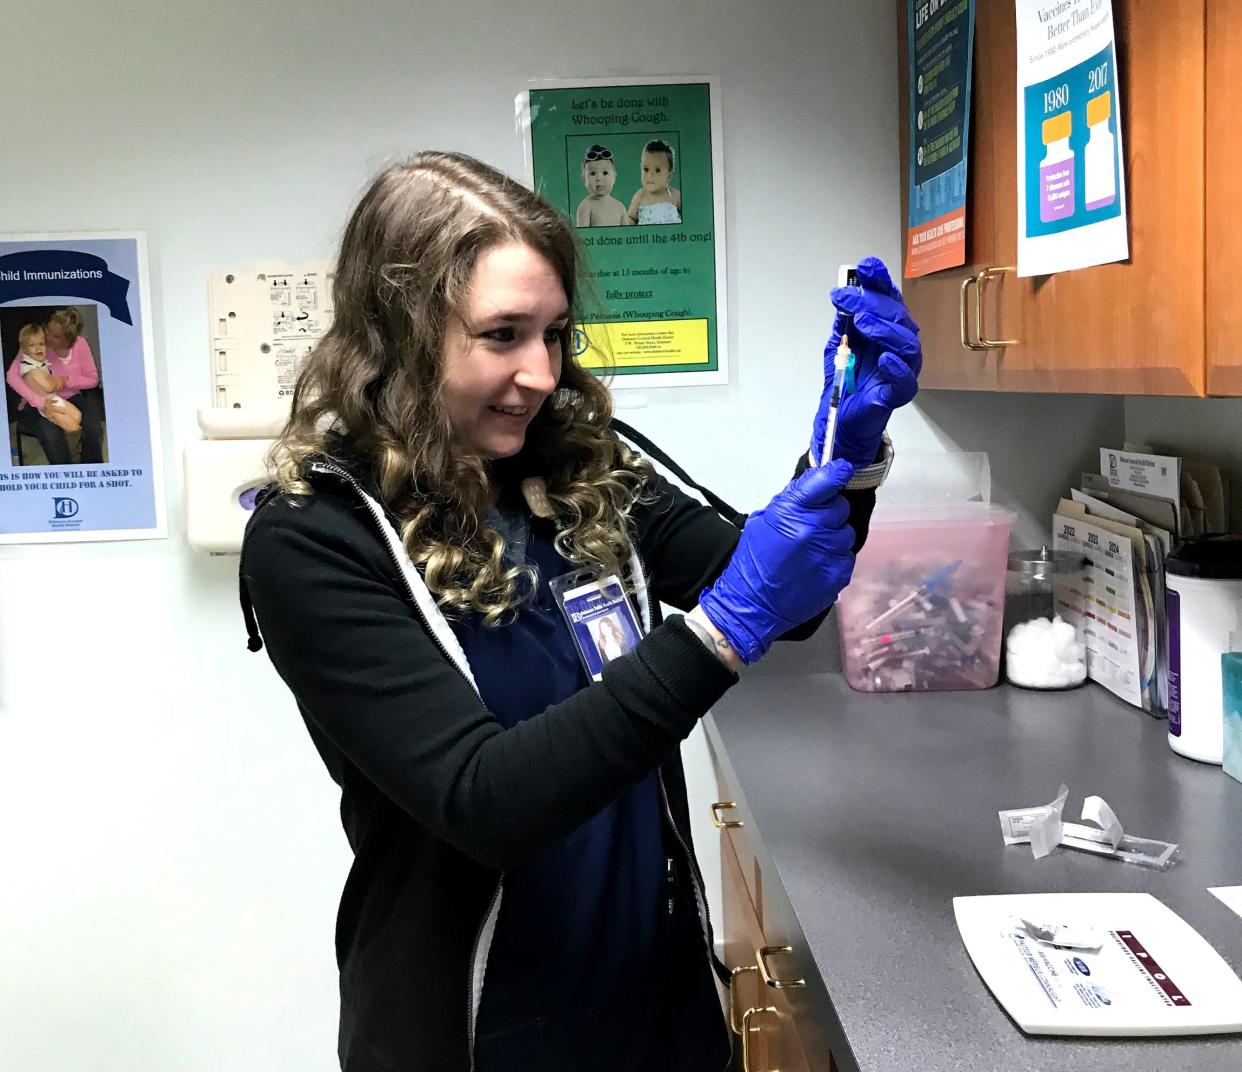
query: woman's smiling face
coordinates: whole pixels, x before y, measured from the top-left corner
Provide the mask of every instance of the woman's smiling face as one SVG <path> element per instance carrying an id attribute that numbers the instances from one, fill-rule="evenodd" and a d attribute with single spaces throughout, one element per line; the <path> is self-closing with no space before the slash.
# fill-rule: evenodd
<path id="1" fill-rule="evenodd" d="M 553 265 L 540 253 L 524 243 L 514 242 L 491 247 L 478 257 L 463 308 L 450 324 L 444 342 L 442 393 L 459 444 L 491 460 L 510 457 L 522 450 L 528 425 L 559 382 L 570 309 L 564 287 Z"/>

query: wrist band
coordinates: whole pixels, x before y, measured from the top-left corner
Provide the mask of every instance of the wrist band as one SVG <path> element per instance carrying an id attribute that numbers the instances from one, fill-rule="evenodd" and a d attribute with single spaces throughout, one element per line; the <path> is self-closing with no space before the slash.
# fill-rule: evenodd
<path id="1" fill-rule="evenodd" d="M 853 476 L 846 486 L 847 491 L 873 490 L 881 486 L 886 478 L 891 467 L 895 453 L 891 439 L 886 431 L 882 438 L 880 459 L 868 466 L 856 469 Z"/>

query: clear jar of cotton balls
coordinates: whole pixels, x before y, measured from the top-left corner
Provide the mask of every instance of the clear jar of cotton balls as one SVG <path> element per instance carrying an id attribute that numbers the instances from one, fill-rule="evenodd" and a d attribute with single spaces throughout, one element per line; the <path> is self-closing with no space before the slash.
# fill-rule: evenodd
<path id="1" fill-rule="evenodd" d="M 1077 604 L 1081 598 L 1084 561 L 1081 556 L 1070 552 L 1045 549 L 1016 552 L 1009 555 L 1006 588 L 1005 625 L 1005 677 L 1010 684 L 1025 688 L 1049 690 L 1073 688 L 1082 685 L 1087 677 L 1086 652 L 1081 629 L 1058 614 L 1058 608 Z"/>

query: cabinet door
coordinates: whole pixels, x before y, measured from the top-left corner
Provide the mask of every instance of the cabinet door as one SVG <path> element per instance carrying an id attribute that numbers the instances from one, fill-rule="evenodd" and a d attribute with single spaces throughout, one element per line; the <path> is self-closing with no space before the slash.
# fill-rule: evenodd
<path id="1" fill-rule="evenodd" d="M 995 240 L 1000 232 L 1001 194 L 1012 186 L 1014 143 L 1012 125 L 1006 129 L 994 121 L 998 110 L 997 89 L 1005 59 L 1002 49 L 995 47 L 997 10 L 1005 4 L 979 3 L 976 7 L 976 19 L 966 215 L 966 265 L 899 282 L 914 319 L 920 325 L 925 364 L 919 381 L 924 387 L 989 389 L 996 387 L 997 352 L 977 352 L 962 345 L 960 318 L 962 282 L 975 276 L 981 269 L 1001 263 Z M 898 18 L 900 155 L 902 244 L 904 249 L 909 206 L 909 65 L 907 0 L 897 0 Z"/>
<path id="2" fill-rule="evenodd" d="M 737 856 L 729 839 L 721 837 L 722 879 L 722 902 L 725 964 L 733 973 L 730 991 L 728 1016 L 731 1030 L 735 1032 L 734 1045 L 739 1052 L 733 1068 L 741 1069 L 741 1018 L 746 1009 L 754 1007 L 762 1008 L 768 1004 L 755 960 L 755 951 L 764 944 L 763 934 L 748 893 Z M 768 1067 L 768 1036 L 761 1029 L 752 1033 L 749 1050 L 751 1071 Z M 761 1028 L 763 1021 L 756 1021 L 755 1026 Z"/>
<path id="3" fill-rule="evenodd" d="M 743 1016 L 748 1009 L 762 1010 L 745 1019 L 748 1061 L 744 1072 L 811 1072 L 811 1066 L 802 1048 L 794 1015 L 784 992 L 767 987 L 760 978 L 756 954 L 767 942 L 748 892 L 738 857 L 729 838 L 722 841 L 722 886 L 725 938 L 725 963 L 730 969 L 743 968 L 733 975 L 730 1014 L 731 1029 L 743 1027 Z M 742 1047 L 742 1039 L 735 1036 L 735 1047 Z M 828 1072 L 828 1061 L 820 1066 L 823 1072 Z M 740 1059 L 734 1067 L 743 1068 Z"/>
<path id="4" fill-rule="evenodd" d="M 1242 109 L 1242 0 L 1210 0 L 1207 16 L 1207 47 L 1206 238 L 1207 394 L 1242 396 L 1242 265 L 1242 216 L 1238 213 L 1242 198 L 1242 133 L 1238 124 Z"/>
<path id="5" fill-rule="evenodd" d="M 1204 392 L 1204 212 L 1205 6 L 1203 0 L 1162 0 L 1157 5 L 1136 0 L 1113 0 L 1120 84 L 1130 239 L 1130 260 L 1051 276 L 1014 280 L 1022 300 L 1019 320 L 1006 320 L 999 330 L 1019 343 L 1005 349 L 998 366 L 1001 389 L 1133 394 L 1198 395 Z M 1007 54 L 1014 56 L 1014 5 L 998 3 L 1011 27 Z M 1011 128 L 1016 111 L 1016 61 L 1009 88 Z M 1015 217 L 1007 230 L 1016 256 L 1016 205 L 1012 192 L 1008 200 Z"/>
<path id="6" fill-rule="evenodd" d="M 970 268 L 909 283 L 915 317 L 926 322 L 924 385 L 936 387 L 989 387 L 1017 391 L 1195 395 L 1204 391 L 1204 205 L 1204 0 L 1113 0 L 1120 77 L 1131 258 L 1125 262 L 1023 280 L 1007 273 L 990 284 L 985 305 L 988 336 L 1017 341 L 982 355 L 948 345 L 950 321 L 956 334 L 961 279 L 984 268 L 1017 266 L 1016 17 L 1012 1 L 977 3 L 967 242 Z"/>
<path id="7" fill-rule="evenodd" d="M 800 977 L 815 969 L 797 920 L 776 875 L 769 873 L 767 883 L 758 858 L 764 855 L 757 827 L 739 792 L 732 769 L 711 728 L 708 737 L 721 802 L 713 806 L 713 817 L 721 827 L 719 843 L 722 869 L 722 928 L 725 962 L 732 972 L 736 968 L 732 1023 L 740 1027 L 740 1016 L 749 1008 L 774 1010 L 751 1017 L 750 1072 L 778 1069 L 782 1072 L 831 1072 L 834 1068 L 825 1026 L 832 1009 L 823 1007 L 828 995 L 816 998 Z M 762 980 L 758 951 L 770 946 L 763 963 L 774 983 L 770 986 Z M 740 821 L 742 825 L 722 826 Z"/>

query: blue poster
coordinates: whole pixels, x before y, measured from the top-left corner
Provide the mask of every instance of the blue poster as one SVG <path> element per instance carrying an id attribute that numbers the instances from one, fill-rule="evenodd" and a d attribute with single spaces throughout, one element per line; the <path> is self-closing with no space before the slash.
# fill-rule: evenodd
<path id="1" fill-rule="evenodd" d="M 8 464 L 0 463 L 0 543 L 39 543 L 71 541 L 162 538 L 166 532 L 144 237 L 140 234 L 84 233 L 0 237 L 0 355 L 4 370 Z"/>
<path id="2" fill-rule="evenodd" d="M 904 277 L 913 278 L 965 263 L 966 202 L 975 0 L 907 0 L 909 67 L 909 157 L 907 234 Z"/>

